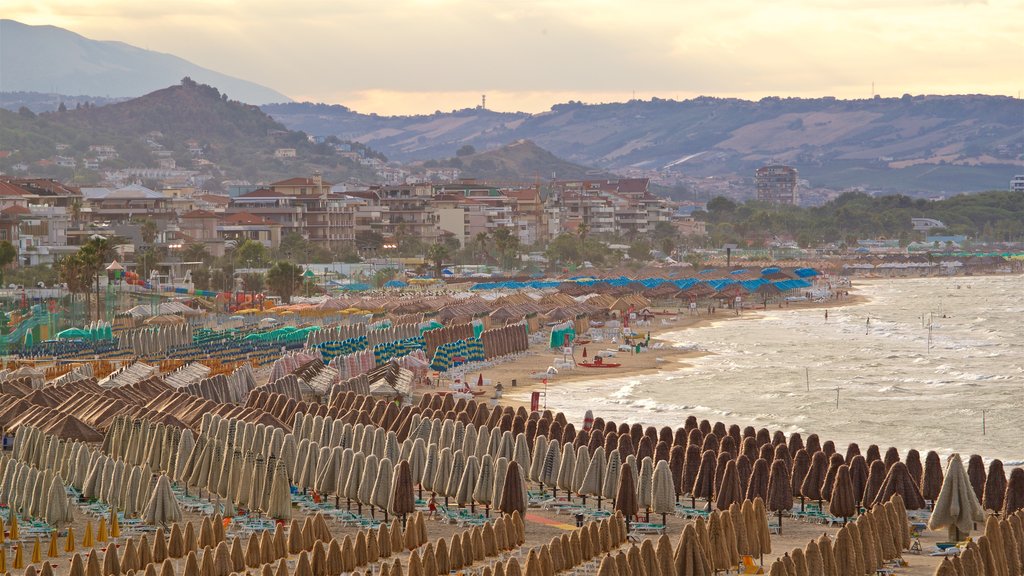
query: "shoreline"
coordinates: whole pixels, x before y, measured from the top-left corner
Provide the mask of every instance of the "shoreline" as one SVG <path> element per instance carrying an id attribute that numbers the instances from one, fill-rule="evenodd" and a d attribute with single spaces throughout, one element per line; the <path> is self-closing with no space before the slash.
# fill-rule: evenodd
<path id="1" fill-rule="evenodd" d="M 530 408 L 530 394 L 536 391 L 541 391 L 541 410 L 544 405 L 544 393 L 555 391 L 559 388 L 573 386 L 607 377 L 620 378 L 649 376 L 665 372 L 674 372 L 693 366 L 686 361 L 714 354 L 705 350 L 678 346 L 673 341 L 665 339 L 665 335 L 685 332 L 723 322 L 746 321 L 763 319 L 766 311 L 777 310 L 788 311 L 843 308 L 870 303 L 870 298 L 858 293 L 855 286 L 849 289 L 849 295 L 837 300 L 792 303 L 782 308 L 750 308 L 737 315 L 731 309 L 724 309 L 710 316 L 705 313 L 691 315 L 684 309 L 651 308 L 658 313 L 651 326 L 635 329 L 640 333 L 649 332 L 651 346 L 637 355 L 620 351 L 609 361 L 622 364 L 621 367 L 602 370 L 582 367 L 560 371 L 545 384 L 543 378 L 533 378 L 532 374 L 545 371 L 561 354 L 543 344 L 531 345 L 528 353 L 512 361 L 483 370 L 484 386 L 475 386 L 479 373 L 467 373 L 467 380 L 472 383 L 474 391 L 484 391 L 476 399 L 505 406 Z M 585 345 L 591 358 L 595 352 L 612 344 L 595 342 Z M 494 400 L 495 387 L 500 382 L 504 388 L 501 398 Z M 574 349 L 576 362 L 582 361 L 582 349 L 578 344 Z M 421 393 L 440 391 L 444 388 L 423 389 Z M 671 324 L 656 324 L 660 321 L 671 320 Z M 570 422 L 577 420 L 566 414 Z"/>

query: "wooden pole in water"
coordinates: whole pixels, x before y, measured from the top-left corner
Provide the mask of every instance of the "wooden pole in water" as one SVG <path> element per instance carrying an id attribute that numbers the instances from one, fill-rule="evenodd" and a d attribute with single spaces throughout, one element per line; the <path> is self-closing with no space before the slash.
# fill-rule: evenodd
<path id="1" fill-rule="evenodd" d="M 983 436 L 987 435 L 986 434 L 986 416 L 987 410 L 983 408 L 982 412 L 983 416 Z"/>
<path id="2" fill-rule="evenodd" d="M 808 393 L 809 391 L 809 367 L 805 367 L 805 374 L 806 386 Z"/>
<path id="3" fill-rule="evenodd" d="M 840 389 L 837 385 L 836 390 L 836 409 L 839 409 Z"/>

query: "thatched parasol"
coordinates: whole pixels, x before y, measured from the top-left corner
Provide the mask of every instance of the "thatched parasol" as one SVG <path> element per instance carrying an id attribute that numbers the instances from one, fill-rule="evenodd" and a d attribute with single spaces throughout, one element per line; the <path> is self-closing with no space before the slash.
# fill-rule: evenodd
<path id="1" fill-rule="evenodd" d="M 403 528 L 405 527 L 408 514 L 415 512 L 415 496 L 413 492 L 413 477 L 410 465 L 408 461 L 403 460 L 398 464 L 390 496 L 390 500 L 388 506 L 394 514 L 398 515 L 401 519 Z"/>
<path id="2" fill-rule="evenodd" d="M 1001 510 L 1003 506 L 1003 499 L 1006 490 L 1007 482 L 1002 461 L 998 459 L 993 459 L 990 463 L 987 475 L 982 504 L 985 510 L 997 511 Z"/>
<path id="3" fill-rule="evenodd" d="M 160 475 L 143 513 L 143 520 L 146 524 L 165 526 L 169 523 L 181 521 L 181 512 L 170 485 L 170 479 L 165 475 Z"/>
<path id="4" fill-rule="evenodd" d="M 291 514 L 291 507 L 290 484 L 287 473 L 287 464 L 282 460 L 278 460 L 275 464 L 274 474 L 271 482 L 270 491 L 267 508 L 267 515 L 271 518 L 284 521 L 289 519 Z"/>
<path id="5" fill-rule="evenodd" d="M 724 472 L 715 494 L 715 505 L 720 510 L 727 510 L 732 504 L 742 502 L 744 496 L 741 489 L 739 475 L 737 469 L 735 460 L 730 460 L 726 463 Z"/>
<path id="6" fill-rule="evenodd" d="M 945 477 L 933 506 L 932 512 L 928 524 L 931 529 L 936 530 L 943 528 L 948 529 L 950 539 L 954 542 L 959 542 L 971 532 L 975 522 L 984 521 L 984 512 L 973 490 L 959 454 L 952 454 L 948 460 Z"/>
<path id="7" fill-rule="evenodd" d="M 669 461 L 661 460 L 656 465 L 654 471 L 652 485 L 652 503 L 651 508 L 654 513 L 662 515 L 662 524 L 665 525 L 667 520 L 667 515 L 675 512 L 675 501 L 676 493 L 675 482 L 673 478 L 671 467 Z"/>
<path id="8" fill-rule="evenodd" d="M 625 464 L 621 467 L 621 471 L 618 475 L 618 482 L 615 499 L 614 509 L 622 513 L 625 519 L 627 531 L 630 519 L 636 515 L 638 511 L 638 505 L 636 495 L 636 483 L 632 468 L 629 464 Z"/>
<path id="9" fill-rule="evenodd" d="M 603 483 L 601 493 L 602 496 L 613 501 L 613 505 L 616 497 L 619 480 L 623 464 L 620 453 L 617 449 L 613 449 L 610 453 L 608 459 Z"/>
<path id="10" fill-rule="evenodd" d="M 941 462 L 938 455 L 935 451 L 929 451 L 926 457 L 923 474 L 919 485 L 922 497 L 926 500 L 932 502 L 937 498 L 943 482 L 943 476 Z"/>
<path id="11" fill-rule="evenodd" d="M 857 511 L 857 502 L 854 488 L 850 476 L 850 470 L 848 465 L 844 464 L 838 468 L 833 485 L 828 510 L 831 515 L 837 517 L 842 517 L 845 523 L 847 519 L 855 515 Z"/>
<path id="12" fill-rule="evenodd" d="M 1017 467 L 1011 472 L 1004 495 L 1002 511 L 1004 518 L 1010 519 L 1012 515 L 1024 509 L 1024 468 Z M 1024 530 L 1019 536 L 1021 547 L 1024 548 Z M 1024 556 L 1021 561 L 1024 562 Z"/>
<path id="13" fill-rule="evenodd" d="M 983 500 L 984 489 L 986 481 L 986 472 L 983 460 L 981 456 L 973 453 L 969 458 L 967 468 L 967 473 L 972 487 L 979 502 Z"/>
<path id="14" fill-rule="evenodd" d="M 767 509 L 778 514 L 780 535 L 781 529 L 783 512 L 789 512 L 793 506 L 793 496 L 789 471 L 784 460 L 779 459 L 773 462 L 770 471 L 768 489 Z"/>
<path id="15" fill-rule="evenodd" d="M 371 505 L 380 508 L 384 514 L 384 520 L 387 521 L 389 512 L 389 505 L 391 497 L 394 469 L 392 462 L 388 458 L 384 458 L 380 462 L 377 468 L 377 473 L 375 481 L 373 481 L 369 501 Z"/>
<path id="16" fill-rule="evenodd" d="M 673 562 L 674 574 L 681 574 L 697 576 L 709 576 L 712 572 L 712 565 L 705 551 L 700 544 L 694 527 L 691 523 L 685 527 L 680 538 L 679 543 L 674 553 Z"/>
<path id="17" fill-rule="evenodd" d="M 919 510 L 925 508 L 925 502 L 904 463 L 896 462 L 888 471 L 875 499 L 872 503 L 883 503 L 895 494 L 900 495 L 907 510 Z"/>
<path id="18" fill-rule="evenodd" d="M 695 498 L 701 498 L 707 500 L 709 510 L 714 493 L 717 460 L 716 453 L 712 450 L 705 450 L 701 458 L 699 468 L 692 487 L 690 491 L 691 495 L 691 506 L 695 506 Z"/>
<path id="19" fill-rule="evenodd" d="M 525 514 L 527 502 L 525 482 L 520 469 L 519 462 L 512 460 L 508 465 L 504 478 L 501 497 L 498 503 L 497 510 L 509 514 L 516 512 L 520 514 Z"/>
<path id="20" fill-rule="evenodd" d="M 583 498 L 583 503 L 586 504 L 586 496 L 592 496 L 598 499 L 598 509 L 601 509 L 602 489 L 607 468 L 607 463 L 603 447 L 597 447 L 594 451 L 588 465 L 582 481 L 577 491 Z"/>

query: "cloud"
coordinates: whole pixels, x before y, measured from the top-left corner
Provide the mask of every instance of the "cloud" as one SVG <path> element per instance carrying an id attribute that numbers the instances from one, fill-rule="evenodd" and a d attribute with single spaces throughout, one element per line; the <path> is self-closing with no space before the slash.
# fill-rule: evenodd
<path id="1" fill-rule="evenodd" d="M 1024 67 L 1024 41 L 1016 27 L 1024 18 L 1024 5 L 1018 0 L 862 0 L 856 3 L 833 0 L 690 0 L 686 2 L 651 0 L 476 1 L 472 0 L 317 0 L 284 3 L 270 0 L 181 1 L 173 3 L 135 2 L 128 0 L 40 0 L 8 6 L 9 17 L 35 24 L 54 23 L 96 39 L 114 39 L 180 56 L 207 67 L 321 101 L 347 94 L 356 100 L 341 103 L 383 112 L 409 108 L 405 94 L 424 112 L 466 105 L 431 98 L 462 98 L 487 92 L 537 104 L 546 95 L 593 101 L 615 94 L 684 95 L 806 95 L 866 96 L 872 81 L 895 92 L 978 92 L 1017 93 Z"/>

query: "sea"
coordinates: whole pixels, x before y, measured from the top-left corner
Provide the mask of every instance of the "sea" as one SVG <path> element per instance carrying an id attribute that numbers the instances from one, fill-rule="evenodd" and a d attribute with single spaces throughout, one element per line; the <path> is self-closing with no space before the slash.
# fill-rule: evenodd
<path id="1" fill-rule="evenodd" d="M 903 456 L 908 448 L 940 453 L 980 454 L 987 460 L 999 458 L 1008 466 L 1024 466 L 1024 276 L 854 280 L 855 293 L 866 298 L 860 303 L 824 309 L 773 309 L 661 335 L 673 346 L 704 351 L 704 355 L 665 365 L 659 374 L 617 377 L 606 375 L 549 388 L 547 407 L 565 412 L 570 421 L 580 421 L 588 408 L 607 419 L 658 426 L 681 426 L 688 416 L 805 435 L 816 432 L 823 441 L 832 439 L 842 453 L 849 442 L 858 442 L 862 451 L 874 443 L 883 451 L 895 445 Z"/>

